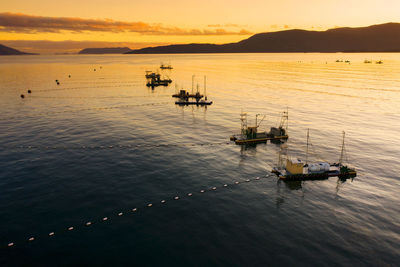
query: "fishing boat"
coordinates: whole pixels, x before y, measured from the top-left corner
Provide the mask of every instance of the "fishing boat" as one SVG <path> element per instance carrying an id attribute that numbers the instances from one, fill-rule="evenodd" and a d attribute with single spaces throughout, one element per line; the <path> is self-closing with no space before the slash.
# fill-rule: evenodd
<path id="1" fill-rule="evenodd" d="M 175 101 L 175 104 L 180 105 L 190 105 L 205 106 L 210 105 L 214 102 L 208 101 L 206 93 L 206 76 L 204 76 L 204 94 L 203 96 L 199 91 L 199 85 L 197 85 L 197 91 L 194 95 L 193 91 L 194 75 L 192 77 L 192 93 L 190 94 L 184 90 L 179 90 L 181 91 L 177 94 L 172 95 L 173 97 L 177 97 L 181 98 L 177 101 Z M 190 98 L 194 98 L 194 101 L 190 100 Z M 204 96 L 204 99 L 202 99 L 203 97 Z"/>
<path id="2" fill-rule="evenodd" d="M 338 177 L 342 179 L 346 179 L 351 177 L 355 177 L 357 174 L 355 169 L 351 168 L 344 164 L 345 152 L 345 132 L 343 132 L 343 137 L 341 150 L 341 154 L 338 163 L 319 162 L 313 163 L 308 163 L 309 137 L 309 129 L 307 132 L 307 142 L 306 159 L 304 163 L 302 160 L 296 158 L 286 157 L 286 164 L 283 168 L 282 151 L 280 151 L 279 156 L 278 165 L 272 169 L 272 173 L 276 174 L 279 179 L 286 181 L 320 180 L 327 179 L 334 176 Z"/>
<path id="3" fill-rule="evenodd" d="M 288 139 L 287 131 L 288 127 L 288 111 L 284 111 L 282 115 L 280 123 L 278 127 L 271 127 L 269 132 L 265 131 L 263 132 L 259 132 L 258 129 L 261 123 L 264 119 L 265 115 L 260 114 L 256 114 L 255 119 L 255 126 L 248 126 L 247 121 L 247 113 L 240 113 L 241 127 L 241 134 L 235 134 L 230 137 L 230 140 L 235 142 L 235 144 L 241 145 L 250 144 L 265 143 L 269 140 L 272 141 L 280 141 Z M 262 120 L 258 121 L 258 116 L 262 116 Z"/>
<path id="4" fill-rule="evenodd" d="M 146 71 L 146 75 L 145 76 L 148 81 L 146 84 L 147 87 L 151 87 L 153 88 L 159 86 L 168 86 L 172 81 L 169 77 L 162 79 L 160 74 L 149 71 Z"/>
<path id="5" fill-rule="evenodd" d="M 164 70 L 165 69 L 173 69 L 173 66 L 172 68 L 171 64 L 167 65 L 165 65 L 162 63 L 161 62 L 160 69 Z"/>
<path id="6" fill-rule="evenodd" d="M 376 60 L 376 64 L 383 64 L 383 61 L 381 60 L 377 61 Z"/>

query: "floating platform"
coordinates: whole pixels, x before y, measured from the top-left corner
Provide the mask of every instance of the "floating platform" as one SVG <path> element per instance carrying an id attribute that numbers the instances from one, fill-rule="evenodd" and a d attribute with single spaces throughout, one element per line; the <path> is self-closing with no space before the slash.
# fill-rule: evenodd
<path id="1" fill-rule="evenodd" d="M 317 180 L 324 180 L 330 177 L 338 177 L 341 179 L 345 179 L 349 178 L 356 177 L 357 173 L 354 169 L 351 169 L 341 165 L 337 164 L 332 164 L 329 171 L 323 172 L 308 173 L 296 174 L 291 174 L 285 170 L 281 170 L 274 168 L 271 172 L 277 175 L 280 180 L 289 181 L 296 181 Z"/>
<path id="2" fill-rule="evenodd" d="M 235 136 L 231 136 L 230 139 L 230 140 L 235 142 L 235 144 L 240 145 L 250 144 L 265 143 L 268 141 L 279 140 L 279 141 L 288 139 L 288 135 L 280 136 L 271 136 L 265 135 L 264 137 L 260 137 L 252 138 L 240 139 Z"/>
<path id="3" fill-rule="evenodd" d="M 175 104 L 180 105 L 190 105 L 205 106 L 210 105 L 214 102 L 210 101 L 185 101 L 179 100 L 181 101 L 176 101 Z"/>

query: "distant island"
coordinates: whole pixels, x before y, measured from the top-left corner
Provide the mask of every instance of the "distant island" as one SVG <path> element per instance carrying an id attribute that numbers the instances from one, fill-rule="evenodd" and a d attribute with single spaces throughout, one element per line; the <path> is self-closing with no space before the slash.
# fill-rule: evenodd
<path id="1" fill-rule="evenodd" d="M 123 54 L 132 51 L 130 48 L 126 47 L 113 47 L 109 48 L 86 48 L 80 51 L 79 54 Z"/>
<path id="2" fill-rule="evenodd" d="M 290 30 L 266 33 L 255 34 L 249 38 L 236 43 L 231 43 L 218 45 L 214 44 L 186 44 L 151 47 L 133 50 L 125 54 L 158 54 L 181 53 L 240 53 L 293 52 L 400 52 L 400 23 L 385 23 L 387 24 L 373 25 L 368 27 L 350 28 L 337 28 L 324 31 Z"/>
<path id="3" fill-rule="evenodd" d="M 11 48 L 0 44 L 0 55 L 36 55 L 32 53 L 27 53 L 20 51 L 16 49 Z"/>

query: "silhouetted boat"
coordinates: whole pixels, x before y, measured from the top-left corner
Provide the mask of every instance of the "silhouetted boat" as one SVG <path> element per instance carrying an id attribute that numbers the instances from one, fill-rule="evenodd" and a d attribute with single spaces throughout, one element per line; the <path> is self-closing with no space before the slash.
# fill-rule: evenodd
<path id="1" fill-rule="evenodd" d="M 325 162 L 309 163 L 308 160 L 309 135 L 309 131 L 307 131 L 307 145 L 306 158 L 305 163 L 299 159 L 291 158 L 287 155 L 285 168 L 284 166 L 283 168 L 281 150 L 279 154 L 278 166 L 272 169 L 272 173 L 276 174 L 279 179 L 287 181 L 319 180 L 327 179 L 327 178 L 336 176 L 342 179 L 346 179 L 350 177 L 355 177 L 357 173 L 355 169 L 350 168 L 346 165 L 343 164 L 345 149 L 345 132 L 343 132 L 343 138 L 340 158 L 338 163 L 333 163 L 333 164 Z"/>

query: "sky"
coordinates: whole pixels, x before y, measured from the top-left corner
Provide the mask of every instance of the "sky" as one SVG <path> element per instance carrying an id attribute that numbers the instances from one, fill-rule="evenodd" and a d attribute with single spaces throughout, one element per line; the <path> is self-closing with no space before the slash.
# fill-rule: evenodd
<path id="1" fill-rule="evenodd" d="M 400 0 L 394 0 L 266 0 L 154 0 L 150 1 L 126 0 L 98 0 L 94 1 L 70 0 L 15 0 L 2 3 L 0 13 L 0 43 L 29 52 L 50 53 L 74 53 L 85 47 L 104 47 L 127 46 L 131 48 L 138 48 L 150 46 L 181 43 L 221 43 L 236 42 L 247 38 L 256 33 L 276 31 L 289 29 L 324 30 L 337 27 L 359 27 L 390 22 L 400 22 Z"/>

